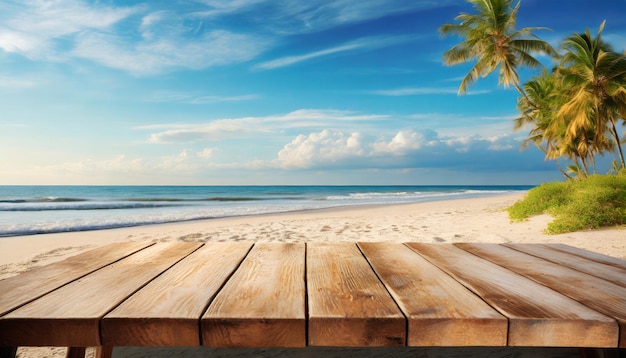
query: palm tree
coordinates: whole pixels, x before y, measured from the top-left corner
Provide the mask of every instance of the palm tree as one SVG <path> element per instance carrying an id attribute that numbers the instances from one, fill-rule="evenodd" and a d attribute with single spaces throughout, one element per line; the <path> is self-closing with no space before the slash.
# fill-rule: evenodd
<path id="1" fill-rule="evenodd" d="M 571 178 L 559 163 L 558 159 L 565 154 L 570 159 L 576 155 L 563 144 L 564 130 L 556 131 L 553 125 L 557 113 L 564 100 L 559 87 L 559 81 L 555 73 L 549 73 L 545 69 L 540 75 L 534 77 L 522 86 L 527 96 L 523 96 L 518 99 L 517 106 L 521 116 L 515 119 L 514 131 L 531 126 L 529 133 L 529 137 L 521 144 L 521 150 L 525 150 L 529 144 L 533 144 L 544 153 L 546 159 L 554 159 L 558 169 L 567 179 Z"/>
<path id="2" fill-rule="evenodd" d="M 474 14 L 462 13 L 454 19 L 460 22 L 456 24 L 445 24 L 438 29 L 442 35 L 456 35 L 465 39 L 443 54 L 445 65 L 454 65 L 471 61 L 476 61 L 472 68 L 462 81 L 459 88 L 459 95 L 467 92 L 468 87 L 480 77 L 485 77 L 495 70 L 499 68 L 499 83 L 506 87 L 513 85 L 521 95 L 526 96 L 519 84 L 519 77 L 517 71 L 519 66 L 527 66 L 533 68 L 542 67 L 541 63 L 530 54 L 536 52 L 555 56 L 556 52 L 549 44 L 533 35 L 532 31 L 542 28 L 523 28 L 515 31 L 517 14 L 520 4 L 519 0 L 516 5 L 512 7 L 512 0 L 468 0 L 474 7 L 478 13 Z"/>
<path id="3" fill-rule="evenodd" d="M 562 59 L 560 71 L 562 75 L 565 92 L 569 99 L 561 108 L 558 113 L 558 120 L 568 123 L 567 139 L 572 141 L 593 131 L 596 150 L 607 149 L 611 151 L 617 150 L 622 168 L 626 167 L 616 124 L 620 119 L 626 118 L 626 56 L 613 51 L 610 45 L 602 40 L 602 33 L 605 25 L 603 21 L 596 36 L 592 37 L 588 29 L 583 34 L 575 34 L 569 37 L 563 42 L 562 47 L 566 52 Z M 606 133 L 610 134 L 612 141 L 606 137 Z"/>

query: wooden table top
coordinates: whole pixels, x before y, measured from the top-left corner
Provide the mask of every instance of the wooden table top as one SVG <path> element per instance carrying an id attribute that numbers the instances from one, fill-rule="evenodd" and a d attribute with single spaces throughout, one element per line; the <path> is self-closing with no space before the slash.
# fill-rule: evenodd
<path id="1" fill-rule="evenodd" d="M 332 346 L 347 347 L 396 346 L 518 346 L 626 348 L 626 261 L 563 245 L 519 244 L 327 243 L 148 243 L 128 242 L 101 247 L 0 281 L 0 347 L 31 346 L 162 346 L 279 347 Z"/>

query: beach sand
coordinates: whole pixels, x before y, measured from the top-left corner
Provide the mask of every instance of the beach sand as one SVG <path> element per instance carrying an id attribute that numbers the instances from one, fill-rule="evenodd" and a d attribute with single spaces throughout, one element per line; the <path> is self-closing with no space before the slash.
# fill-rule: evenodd
<path id="1" fill-rule="evenodd" d="M 130 241 L 190 241 L 213 242 L 241 241 L 268 242 L 374 241 L 444 243 L 467 242 L 500 243 L 562 243 L 626 260 L 626 227 L 619 227 L 557 235 L 545 235 L 543 231 L 552 218 L 547 215 L 537 216 L 522 222 L 511 222 L 505 209 L 522 198 L 523 193 L 490 197 L 408 204 L 364 207 L 353 207 L 241 217 L 215 219 L 107 230 L 0 238 L 0 279 L 12 276 L 24 271 L 59 260 L 82 251 L 113 242 Z M 63 356 L 63 350 L 35 348 L 19 348 L 18 357 Z"/>

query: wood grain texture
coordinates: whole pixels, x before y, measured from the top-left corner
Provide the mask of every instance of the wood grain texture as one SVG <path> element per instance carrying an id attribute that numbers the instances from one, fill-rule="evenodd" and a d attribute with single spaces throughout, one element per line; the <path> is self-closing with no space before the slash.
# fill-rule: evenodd
<path id="1" fill-rule="evenodd" d="M 66 284 L 94 271 L 125 257 L 152 244 L 150 243 L 127 242 L 108 245 L 84 252 L 61 261 L 37 268 L 0 281 L 0 316 Z"/>
<path id="2" fill-rule="evenodd" d="M 0 318 L 0 345 L 56 346 L 88 347 L 101 345 L 99 327 L 101 317 L 145 284 L 202 245 L 198 243 L 164 243 L 149 247 L 66 285 Z"/>
<path id="3" fill-rule="evenodd" d="M 542 244 L 548 246 L 556 250 L 568 253 L 582 257 L 601 263 L 614 266 L 619 268 L 626 269 L 626 260 L 614 257 L 601 254 L 594 252 L 563 244 Z"/>
<path id="4" fill-rule="evenodd" d="M 617 343 L 618 327 L 614 320 L 591 309 L 572 299 L 567 297 L 512 271 L 476 256 L 455 246 L 449 244 L 439 245 L 412 243 L 407 245 L 456 279 L 475 293 L 509 319 L 509 327 L 508 346 L 604 347 L 615 347 Z"/>
<path id="5" fill-rule="evenodd" d="M 412 346 L 507 346 L 508 320 L 473 293 L 444 272 L 401 243 L 378 243 L 358 243 L 359 247 L 379 277 L 400 307 L 408 320 L 407 345 Z"/>
<path id="6" fill-rule="evenodd" d="M 115 346 L 200 346 L 199 320 L 209 303 L 240 263 L 251 248 L 252 243 L 209 243 L 184 259 L 136 293 L 103 318 L 101 325 L 102 344 Z"/>
<path id="7" fill-rule="evenodd" d="M 585 305 L 599 312 L 616 319 L 620 326 L 619 346 L 626 349 L 626 288 L 585 273 L 580 272 L 569 267 L 564 266 L 499 245 L 473 244 L 461 244 L 460 247 L 477 255 L 532 279 Z M 618 347 L 616 334 L 607 335 L 603 340 L 609 343 L 615 341 L 608 346 L 613 347 Z"/>
<path id="8" fill-rule="evenodd" d="M 614 283 L 626 287 L 626 268 L 621 268 L 611 265 L 601 263 L 576 255 L 571 254 L 552 248 L 548 245 L 526 244 L 506 244 L 505 246 L 535 256 L 542 258 L 560 265 L 565 266 Z"/>
<path id="9" fill-rule="evenodd" d="M 307 274 L 309 317 L 309 346 L 357 346 L 361 347 L 378 346 L 406 346 L 406 322 L 405 318 L 358 248 L 354 243 L 308 243 L 307 248 Z"/>
<path id="10" fill-rule="evenodd" d="M 306 332 L 304 267 L 305 247 L 303 243 L 256 243 L 250 252 L 237 270 L 214 299 L 201 321 L 203 345 L 215 347 L 304 347 L 306 343 Z"/>
<path id="11" fill-rule="evenodd" d="M 97 346 L 99 347 L 95 347 L 94 358 L 111 358 L 113 354 L 113 348 L 115 347 L 109 346 Z"/>

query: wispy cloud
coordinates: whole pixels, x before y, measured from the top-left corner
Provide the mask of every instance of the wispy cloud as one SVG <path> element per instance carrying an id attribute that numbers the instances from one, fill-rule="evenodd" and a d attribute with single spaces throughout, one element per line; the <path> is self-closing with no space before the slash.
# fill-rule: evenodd
<path id="1" fill-rule="evenodd" d="M 244 11 L 248 9 L 254 5 L 262 3 L 267 0 L 193 0 L 196 2 L 201 3 L 207 6 L 207 9 L 203 10 L 199 10 L 193 13 L 194 16 L 201 17 L 215 17 L 238 12 Z"/>
<path id="2" fill-rule="evenodd" d="M 397 44 L 407 42 L 415 39 L 415 36 L 375 36 L 371 37 L 367 37 L 348 42 L 344 44 L 300 55 L 288 56 L 265 62 L 255 65 L 252 69 L 261 70 L 267 70 L 294 65 L 300 62 L 306 61 L 335 54 L 365 49 L 370 50 L 397 45 Z"/>
<path id="3" fill-rule="evenodd" d="M 0 48 L 7 52 L 18 53 L 31 59 L 59 59 L 63 56 L 58 49 L 59 43 L 63 43 L 70 36 L 86 31 L 106 31 L 119 22 L 137 12 L 140 7 L 114 7 L 99 5 L 90 5 L 78 0 L 61 0 L 57 1 L 26 1 L 20 4 L 0 6 L 9 11 L 2 11 L 0 17 Z"/>
<path id="4" fill-rule="evenodd" d="M 151 75 L 175 69 L 200 69 L 247 61 L 255 57 L 273 44 L 273 39 L 255 34 L 238 33 L 225 28 L 211 28 L 201 31 L 189 25 L 200 21 L 191 21 L 184 8 L 173 7 L 168 10 L 149 11 L 149 5 L 135 6 L 110 6 L 89 3 L 79 0 L 59 0 L 55 1 L 26 1 L 21 4 L 5 5 L 0 3 L 0 50 L 21 55 L 35 61 L 70 61 L 80 57 L 105 66 L 129 72 L 136 75 Z"/>
<path id="5" fill-rule="evenodd" d="M 350 123 L 383 120 L 390 117 L 385 115 L 361 114 L 348 111 L 303 109 L 281 115 L 261 117 L 248 117 L 232 119 L 221 119 L 203 124 L 188 125 L 178 124 L 135 127 L 139 130 L 161 130 L 150 135 L 149 141 L 153 143 L 182 143 L 202 141 L 220 141 L 225 139 L 242 137 L 251 133 L 276 133 L 289 128 L 314 128 L 327 127 L 334 128 L 338 127 L 338 123 L 346 122 Z"/>
<path id="6" fill-rule="evenodd" d="M 320 31 L 345 24 L 383 17 L 391 14 L 441 6 L 453 0 L 442 2 L 397 0 L 390 4 L 388 0 L 314 0 L 310 1 L 288 0 L 278 2 L 267 0 L 196 0 L 189 6 L 164 6 L 153 3 L 131 6 L 120 6 L 107 2 L 89 2 L 81 0 L 32 1 L 0 3 L 0 50 L 21 55 L 36 61 L 68 62 L 80 58 L 140 76 L 151 75 L 179 69 L 195 70 L 249 61 L 279 43 L 285 34 L 298 34 Z M 259 64 L 253 68 L 263 70 L 293 65 L 300 62 L 352 51 L 385 47 L 397 42 L 408 41 L 408 38 L 370 37 L 299 55 L 292 55 Z M 245 26 L 234 29 L 228 18 L 236 14 Z M 260 10 L 264 17 L 257 16 Z"/>
<path id="7" fill-rule="evenodd" d="M 199 95 L 180 92 L 163 91 L 155 93 L 153 95 L 143 98 L 147 102 L 151 102 L 164 103 L 169 102 L 195 104 L 207 104 L 225 102 L 235 102 L 255 100 L 261 98 L 261 96 L 256 94 L 251 94 L 232 96 Z"/>
<path id="8" fill-rule="evenodd" d="M 189 103 L 194 104 L 205 104 L 223 102 L 235 102 L 255 100 L 260 98 L 260 95 L 251 94 L 250 95 L 232 96 L 203 96 L 197 97 L 189 101 Z"/>
<path id="9" fill-rule="evenodd" d="M 412 87 L 408 88 L 403 88 L 384 90 L 379 90 L 368 92 L 371 94 L 385 96 L 403 96 L 426 95 L 446 95 L 450 94 L 457 95 L 459 89 L 453 88 L 439 88 L 417 87 Z M 473 91 L 469 91 L 466 95 L 473 95 L 486 94 L 492 92 L 489 90 L 475 90 Z"/>
<path id="10" fill-rule="evenodd" d="M 348 44 L 339 46 L 306 54 L 297 56 L 290 56 L 262 63 L 257 65 L 253 67 L 254 69 L 265 70 L 288 66 L 304 61 L 337 53 L 349 51 L 358 48 L 363 47 L 363 45 L 353 44 Z"/>
<path id="11" fill-rule="evenodd" d="M 275 1 L 267 0 L 254 5 L 262 6 L 264 10 L 271 10 L 266 12 L 267 16 L 262 18 L 264 25 L 278 33 L 285 33 L 289 34 L 321 31 L 332 27 L 379 18 L 398 13 L 441 7 L 455 2 L 457 0 L 442 0 L 438 1 L 426 0 L 411 1 L 407 0 L 398 0 L 394 1 L 386 0 L 311 0 L 307 1 L 297 0 L 289 0 Z M 254 7 L 247 7 L 246 10 L 253 14 Z M 242 1 L 248 5 L 254 1 Z"/>
<path id="12" fill-rule="evenodd" d="M 89 59 L 107 66 L 127 71 L 139 75 L 150 75 L 177 68 L 200 69 L 216 66 L 242 62 L 252 59 L 266 48 L 268 42 L 263 39 L 243 34 L 237 34 L 221 30 L 205 34 L 197 38 L 189 39 L 174 36 L 162 37 L 154 41 L 143 41 L 136 43 L 130 43 L 119 37 L 101 33 L 95 34 L 86 34 L 79 36 L 73 53 L 77 56 Z"/>

